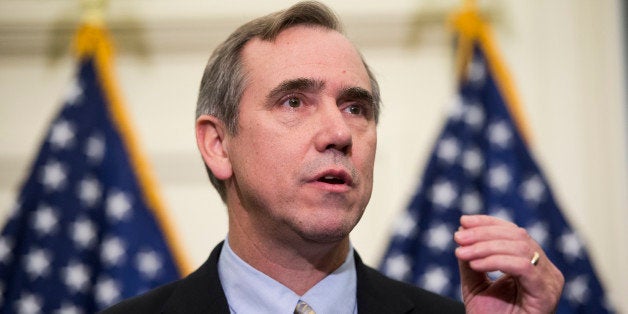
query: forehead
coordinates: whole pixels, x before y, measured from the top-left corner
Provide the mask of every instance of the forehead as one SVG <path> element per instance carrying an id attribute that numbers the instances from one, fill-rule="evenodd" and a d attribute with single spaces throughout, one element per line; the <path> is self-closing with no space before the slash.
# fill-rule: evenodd
<path id="1" fill-rule="evenodd" d="M 248 85 L 265 85 L 272 86 L 287 79 L 302 78 L 311 78 L 324 81 L 328 84 L 338 83 L 342 85 L 349 85 L 362 87 L 370 91 L 370 83 L 366 69 L 358 52 L 351 42 L 341 34 L 335 31 L 315 26 L 294 26 L 281 32 L 274 41 L 265 41 L 258 38 L 253 39 L 247 43 L 242 52 L 242 59 L 247 78 Z"/>

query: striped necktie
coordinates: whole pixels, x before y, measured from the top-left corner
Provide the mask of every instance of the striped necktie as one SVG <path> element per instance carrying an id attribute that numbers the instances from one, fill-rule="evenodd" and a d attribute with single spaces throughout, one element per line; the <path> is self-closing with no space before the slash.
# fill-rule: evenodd
<path id="1" fill-rule="evenodd" d="M 305 302 L 301 300 L 299 300 L 294 311 L 294 314 L 316 314 L 316 312 Z"/>

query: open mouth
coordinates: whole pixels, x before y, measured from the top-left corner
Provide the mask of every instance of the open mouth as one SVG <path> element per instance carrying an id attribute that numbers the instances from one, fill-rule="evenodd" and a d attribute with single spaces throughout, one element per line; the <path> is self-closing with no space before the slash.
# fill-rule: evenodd
<path id="1" fill-rule="evenodd" d="M 346 171 L 342 170 L 329 170 L 319 174 L 314 181 L 336 186 L 342 186 L 340 185 L 349 186 L 353 185 L 352 177 Z"/>
<path id="2" fill-rule="evenodd" d="M 317 181 L 329 184 L 336 184 L 341 185 L 346 183 L 345 179 L 344 179 L 340 177 L 330 175 L 326 175 L 318 179 Z"/>

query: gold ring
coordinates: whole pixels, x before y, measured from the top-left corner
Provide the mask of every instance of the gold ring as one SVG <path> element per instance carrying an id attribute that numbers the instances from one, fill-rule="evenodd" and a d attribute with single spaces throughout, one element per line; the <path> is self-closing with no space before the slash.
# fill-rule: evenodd
<path id="1" fill-rule="evenodd" d="M 533 256 L 531 260 L 530 261 L 531 264 L 535 266 L 538 264 L 540 258 L 540 254 L 539 253 L 535 251 Z"/>

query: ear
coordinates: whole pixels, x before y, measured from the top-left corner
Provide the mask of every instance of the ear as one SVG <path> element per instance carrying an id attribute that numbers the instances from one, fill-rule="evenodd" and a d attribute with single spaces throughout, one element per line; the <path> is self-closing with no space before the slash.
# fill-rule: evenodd
<path id="1" fill-rule="evenodd" d="M 224 180 L 229 179 L 232 175 L 232 167 L 229 159 L 226 142 L 226 128 L 224 122 L 216 117 L 211 115 L 201 115 L 196 122 L 195 128 L 197 145 L 204 161 L 217 179 Z"/>

